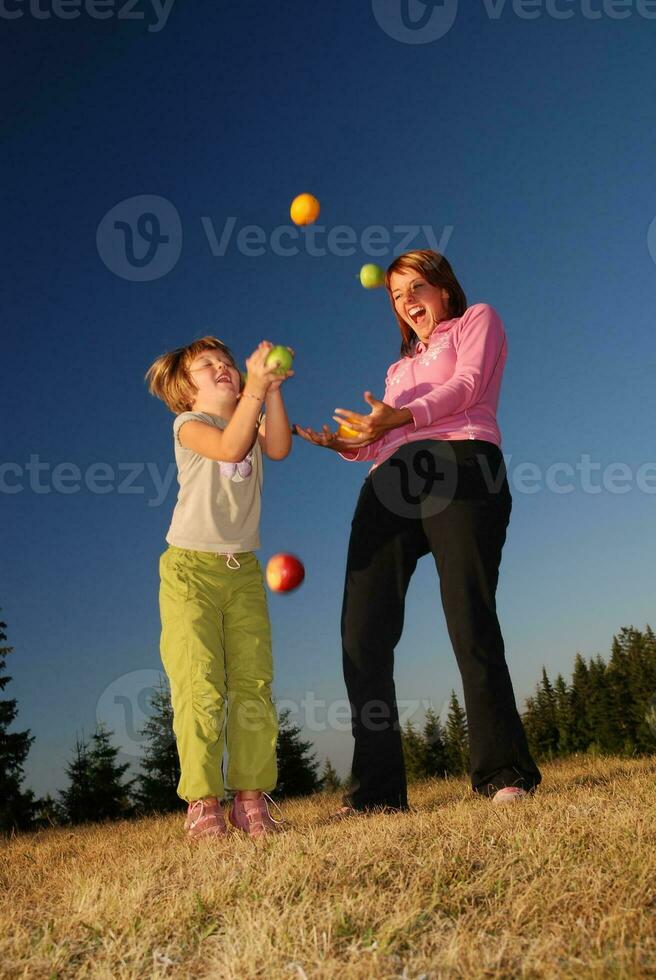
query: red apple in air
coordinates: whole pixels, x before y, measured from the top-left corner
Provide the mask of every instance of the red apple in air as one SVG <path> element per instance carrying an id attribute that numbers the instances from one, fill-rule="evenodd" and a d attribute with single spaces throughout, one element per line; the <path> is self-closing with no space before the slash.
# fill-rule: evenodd
<path id="1" fill-rule="evenodd" d="M 266 580 L 270 589 L 275 592 L 288 592 L 297 588 L 304 581 L 305 571 L 303 564 L 296 556 L 286 553 L 280 553 L 271 557 L 266 567 Z"/>

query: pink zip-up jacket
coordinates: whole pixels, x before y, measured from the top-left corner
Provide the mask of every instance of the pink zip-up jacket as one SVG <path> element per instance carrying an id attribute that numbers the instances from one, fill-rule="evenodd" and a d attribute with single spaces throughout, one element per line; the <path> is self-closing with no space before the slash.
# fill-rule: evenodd
<path id="1" fill-rule="evenodd" d="M 507 356 L 507 343 L 503 324 L 497 312 L 489 304 L 474 304 L 460 317 L 440 322 L 430 335 L 427 346 L 417 341 L 413 356 L 405 356 L 391 365 L 387 372 L 383 401 L 396 408 L 409 408 L 414 421 L 389 431 L 370 445 L 339 454 L 348 461 L 374 461 L 369 473 L 392 455 L 399 447 L 409 442 L 427 439 L 451 440 L 474 439 L 485 440 L 501 446 L 501 436 L 496 417 L 503 372 Z"/>

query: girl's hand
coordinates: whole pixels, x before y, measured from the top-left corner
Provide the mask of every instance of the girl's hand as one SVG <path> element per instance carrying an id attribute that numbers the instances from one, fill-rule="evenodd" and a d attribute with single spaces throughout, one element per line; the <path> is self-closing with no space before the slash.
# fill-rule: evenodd
<path id="1" fill-rule="evenodd" d="M 364 398 L 372 408 L 370 415 L 363 415 L 350 411 L 337 408 L 333 417 L 339 424 L 344 424 L 358 432 L 365 441 L 359 441 L 358 445 L 366 445 L 377 440 L 390 430 L 409 423 L 413 419 L 409 409 L 397 409 L 382 401 L 375 399 L 370 391 L 365 391 Z"/>
<path id="2" fill-rule="evenodd" d="M 324 448 L 328 448 L 338 452 L 349 452 L 369 443 L 360 439 L 345 439 L 339 437 L 329 429 L 328 425 L 324 425 L 321 433 L 313 431 L 311 428 L 304 429 L 297 424 L 293 426 L 292 431 L 307 441 Z"/>
<path id="3" fill-rule="evenodd" d="M 273 367 L 266 367 L 265 362 L 269 352 L 273 346 L 269 341 L 262 341 L 246 361 L 247 377 L 246 387 L 253 389 L 252 393 L 264 398 L 273 382 L 280 379 Z"/>

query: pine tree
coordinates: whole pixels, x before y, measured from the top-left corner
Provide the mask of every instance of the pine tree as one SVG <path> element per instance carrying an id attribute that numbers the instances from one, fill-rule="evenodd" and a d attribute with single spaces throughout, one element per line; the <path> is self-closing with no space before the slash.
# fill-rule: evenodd
<path id="1" fill-rule="evenodd" d="M 426 749 L 423 736 L 416 731 L 409 719 L 407 723 L 401 730 L 402 745 L 407 781 L 412 782 L 427 777 L 426 766 Z"/>
<path id="2" fill-rule="evenodd" d="M 93 801 L 93 780 L 89 755 L 89 746 L 83 737 L 76 736 L 73 759 L 66 767 L 66 772 L 69 779 L 69 786 L 64 790 L 60 792 L 60 806 L 67 822 L 77 824 L 92 819 Z"/>
<path id="3" fill-rule="evenodd" d="M 312 742 L 301 739 L 301 729 L 289 721 L 290 710 L 286 709 L 280 713 L 277 747 L 278 781 L 274 795 L 280 798 L 307 795 L 316 792 L 320 787 L 320 781 L 317 774 L 318 763 L 312 749 Z"/>
<path id="4" fill-rule="evenodd" d="M 642 635 L 631 626 L 621 628 L 620 632 L 613 637 L 608 672 L 609 681 L 612 691 L 613 713 L 613 722 L 623 754 L 630 755 L 645 748 L 644 743 L 645 730 L 648 726 L 645 721 L 645 714 L 649 700 L 648 680 L 650 673 L 649 657 L 645 649 Z"/>
<path id="5" fill-rule="evenodd" d="M 636 664 L 635 679 L 633 689 L 636 707 L 637 720 L 635 737 L 636 741 L 636 748 L 638 753 L 653 753 L 656 749 L 656 740 L 648 720 L 648 715 L 656 690 L 656 653 L 654 641 L 654 635 L 649 625 L 644 634 L 639 631 L 634 631 L 637 640 L 636 649 Z"/>
<path id="6" fill-rule="evenodd" d="M 550 682 L 545 666 L 542 670 L 542 677 L 538 695 L 538 702 L 544 722 L 544 750 L 549 758 L 553 758 L 558 754 L 559 744 L 559 734 L 557 722 L 557 703 L 554 689 Z"/>
<path id="7" fill-rule="evenodd" d="M 173 727 L 173 715 L 170 692 L 167 686 L 160 684 L 160 688 L 153 692 L 150 702 L 153 712 L 139 734 L 146 738 L 146 746 L 141 761 L 142 772 L 137 777 L 138 788 L 133 796 L 139 811 L 144 813 L 155 812 L 171 812 L 180 809 L 184 805 L 177 793 L 177 788 L 180 778 L 180 767 Z"/>
<path id="8" fill-rule="evenodd" d="M 98 820 L 114 820 L 131 816 L 133 811 L 129 793 L 136 779 L 130 779 L 126 784 L 122 783 L 123 776 L 130 767 L 129 763 L 118 764 L 117 759 L 120 749 L 111 745 L 110 738 L 111 733 L 101 723 L 92 736 L 92 746 L 89 756 L 93 790 L 94 808 L 93 819 Z"/>
<path id="9" fill-rule="evenodd" d="M 337 792 L 341 789 L 342 785 L 337 773 L 328 757 L 325 761 L 320 778 L 321 790 L 323 792 L 332 793 Z"/>
<path id="10" fill-rule="evenodd" d="M 466 716 L 458 701 L 455 691 L 452 691 L 449 704 L 449 710 L 446 723 L 444 741 L 448 775 L 457 776 L 466 774 L 470 769 L 468 731 Z"/>
<path id="11" fill-rule="evenodd" d="M 619 635 L 614 637 L 609 672 L 615 693 L 617 718 L 624 732 L 624 752 L 651 753 L 655 751 L 656 744 L 648 716 L 656 690 L 656 639 L 649 624 L 644 633 L 631 626 L 622 628 Z"/>
<path id="12" fill-rule="evenodd" d="M 573 733 L 570 690 L 561 674 L 559 673 L 554 684 L 555 708 L 555 715 L 558 732 L 558 754 L 563 757 L 573 752 Z"/>
<path id="13" fill-rule="evenodd" d="M 437 715 L 431 707 L 426 712 L 423 736 L 425 751 L 425 768 L 427 776 L 431 777 L 444 778 L 448 770 L 448 765 L 445 747 L 445 731 Z"/>
<path id="14" fill-rule="evenodd" d="M 644 671 L 646 682 L 646 688 L 645 692 L 646 706 L 643 718 L 645 726 L 644 736 L 645 751 L 651 754 L 656 753 L 656 636 L 648 623 L 643 636 Z M 642 742 L 642 733 L 640 737 Z"/>
<path id="15" fill-rule="evenodd" d="M 633 725 L 632 712 L 629 708 L 631 701 L 630 683 L 627 652 L 623 647 L 618 636 L 614 634 L 611 646 L 611 653 L 608 666 L 608 679 L 612 695 L 611 716 L 611 723 L 617 739 L 622 748 L 622 752 L 630 753 L 634 747 L 633 738 Z"/>
<path id="16" fill-rule="evenodd" d="M 616 732 L 613 722 L 614 695 L 607 676 L 607 667 L 600 655 L 589 661 L 588 674 L 588 696 L 587 713 L 592 741 L 588 748 L 589 752 L 613 754 L 620 751 L 622 747 L 620 735 Z"/>
<path id="17" fill-rule="evenodd" d="M 130 763 L 118 764 L 116 760 L 119 750 L 110 743 L 110 733 L 100 724 L 93 735 L 91 748 L 83 736 L 76 738 L 73 760 L 69 763 L 66 770 L 70 781 L 69 787 L 60 794 L 62 808 L 68 821 L 73 824 L 128 817 L 133 813 L 129 795 L 133 779 L 124 785 L 121 780 Z"/>
<path id="18" fill-rule="evenodd" d="M 583 657 L 577 651 L 570 689 L 570 701 L 572 725 L 572 747 L 574 752 L 586 752 L 593 739 L 591 728 L 588 716 L 589 698 L 588 667 Z"/>
<path id="19" fill-rule="evenodd" d="M 536 687 L 535 696 L 527 698 L 523 721 L 531 753 L 538 759 L 553 759 L 559 752 L 559 732 L 557 720 L 557 701 L 555 692 L 543 664 L 541 681 Z"/>
<path id="20" fill-rule="evenodd" d="M 0 700 L 0 833 L 6 834 L 16 830 L 27 830 L 32 824 L 35 802 L 33 791 L 20 789 L 24 779 L 23 766 L 34 739 L 29 730 L 11 734 L 8 729 L 16 718 L 18 713 L 16 699 Z M 4 673 L 6 657 L 13 652 L 13 648 L 3 644 L 6 639 L 6 624 L 0 621 L 0 692 L 4 690 L 12 678 Z"/>

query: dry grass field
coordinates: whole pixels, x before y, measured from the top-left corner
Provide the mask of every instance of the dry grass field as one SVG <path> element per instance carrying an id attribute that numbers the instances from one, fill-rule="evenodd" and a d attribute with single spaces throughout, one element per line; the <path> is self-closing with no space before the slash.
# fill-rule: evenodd
<path id="1" fill-rule="evenodd" d="M 0 845 L 2 893 L 0 976 L 33 978 L 347 978 L 656 977 L 656 759 L 578 758 L 542 766 L 543 783 L 533 798 L 500 807 L 473 795 L 466 780 L 428 781 L 411 788 L 411 814 L 358 817 L 335 824 L 325 822 L 339 800 L 320 796 L 283 805 L 290 829 L 274 837 L 250 841 L 234 832 L 226 839 L 191 842 L 184 839 L 179 815 L 21 835 Z"/>

